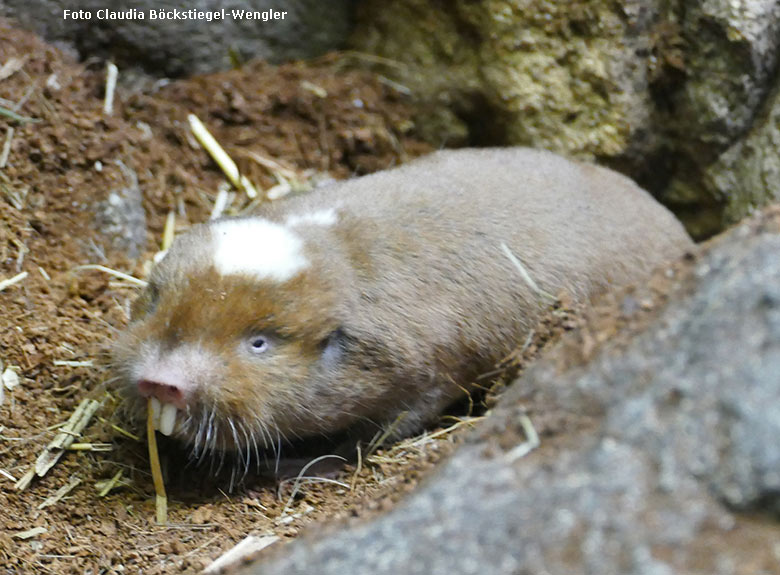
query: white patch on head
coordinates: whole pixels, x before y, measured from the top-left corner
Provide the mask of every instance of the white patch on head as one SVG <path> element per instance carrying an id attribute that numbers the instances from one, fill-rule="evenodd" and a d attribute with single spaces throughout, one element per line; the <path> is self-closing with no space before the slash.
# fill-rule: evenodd
<path id="1" fill-rule="evenodd" d="M 308 262 L 303 253 L 303 242 L 299 236 L 282 225 L 260 218 L 249 218 L 238 220 L 227 220 L 214 223 L 211 227 L 214 249 L 214 264 L 221 275 L 230 275 L 234 274 L 251 275 L 257 278 L 275 280 L 281 282 L 289 280 L 307 266 Z"/>
<path id="2" fill-rule="evenodd" d="M 291 227 L 303 224 L 308 224 L 324 226 L 330 226 L 336 223 L 338 219 L 335 209 L 331 208 L 329 209 L 301 214 L 294 214 L 287 217 L 286 221 L 286 225 Z"/>

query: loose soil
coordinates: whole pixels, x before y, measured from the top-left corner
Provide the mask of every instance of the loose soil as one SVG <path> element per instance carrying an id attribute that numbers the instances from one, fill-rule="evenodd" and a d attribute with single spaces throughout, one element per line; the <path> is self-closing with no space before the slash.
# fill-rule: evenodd
<path id="1" fill-rule="evenodd" d="M 267 190 L 281 182 L 271 169 L 254 160 L 252 154 L 280 163 L 297 183 L 353 176 L 394 166 L 431 149 L 414 135 L 414 104 L 392 84 L 362 69 L 355 55 L 334 55 L 317 62 L 273 67 L 259 61 L 229 72 L 169 83 L 119 86 L 112 116 L 102 113 L 105 79 L 102 65 L 81 65 L 35 37 L 0 20 L 0 106 L 34 122 L 0 116 L 0 150 L 10 127 L 15 128 L 6 166 L 0 170 L 0 282 L 26 271 L 24 279 L 0 292 L 0 361 L 16 370 L 22 379 L 0 404 L 0 573 L 196 573 L 249 534 L 279 536 L 284 542 L 327 523 L 360 520 L 391 507 L 451 452 L 476 421 L 467 413 L 443 419 L 440 428 L 425 436 L 378 449 L 358 467 L 354 462 L 331 469 L 323 481 L 292 481 L 301 465 L 286 462 L 280 474 L 252 473 L 233 489 L 206 465 L 187 464 L 172 444 L 162 442 L 163 463 L 168 469 L 169 524 L 163 527 L 154 523 L 154 496 L 144 441 L 129 438 L 122 430 L 144 437 L 141 429 L 127 429 L 116 413 L 117 401 L 105 383 L 109 377 L 101 358 L 127 320 L 127 308 L 137 292 L 133 285 L 97 271 L 73 271 L 80 264 L 99 264 L 143 278 L 159 245 L 168 212 L 174 211 L 178 230 L 208 218 L 224 176 L 190 134 L 186 114 L 197 114 L 257 187 Z M 143 195 L 147 226 L 145 252 L 131 260 L 95 224 L 95 208 L 111 191 L 128 187 L 135 178 Z M 99 412 L 78 442 L 110 444 L 110 451 L 68 451 L 44 478 L 36 478 L 25 491 L 14 487 L 81 401 L 88 396 L 103 402 Z M 543 345 L 581 323 L 565 299 L 497 371 L 480 382 L 488 391 L 476 409 L 492 406 L 499 388 L 538 354 Z M 530 406 L 543 438 L 565 437 L 586 425 L 549 406 Z M 617 304 L 601 312 L 602 324 L 577 344 L 584 356 L 621 325 L 622 309 Z M 81 481 L 59 501 L 41 509 L 40 504 L 75 477 Z M 122 472 L 117 484 L 103 496 L 98 485 Z M 506 430 L 506 442 L 523 441 L 520 430 Z M 554 447 L 536 454 L 537 462 L 556 455 Z M 232 206 L 239 210 L 249 202 L 238 193 Z M 26 539 L 19 535 L 38 526 L 40 532 Z M 650 299 L 640 305 L 650 309 L 663 298 Z"/>

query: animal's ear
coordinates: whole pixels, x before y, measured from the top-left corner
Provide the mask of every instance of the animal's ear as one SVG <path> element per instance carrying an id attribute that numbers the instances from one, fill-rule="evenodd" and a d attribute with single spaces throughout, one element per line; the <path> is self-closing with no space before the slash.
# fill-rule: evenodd
<path id="1" fill-rule="evenodd" d="M 334 367 L 348 363 L 354 367 L 364 371 L 391 370 L 403 359 L 393 356 L 391 345 L 349 322 L 332 331 L 328 335 L 321 343 L 321 361 L 325 367 Z"/>
<path id="2" fill-rule="evenodd" d="M 156 308 L 159 298 L 159 289 L 157 285 L 151 282 L 143 291 L 139 297 L 135 299 L 131 305 L 130 312 L 130 320 L 135 321 L 154 312 Z"/>
<path id="3" fill-rule="evenodd" d="M 321 353 L 320 360 L 324 368 L 328 369 L 333 368 L 340 364 L 346 352 L 347 344 L 347 336 L 343 328 L 339 327 L 329 333 L 327 337 L 321 342 Z"/>

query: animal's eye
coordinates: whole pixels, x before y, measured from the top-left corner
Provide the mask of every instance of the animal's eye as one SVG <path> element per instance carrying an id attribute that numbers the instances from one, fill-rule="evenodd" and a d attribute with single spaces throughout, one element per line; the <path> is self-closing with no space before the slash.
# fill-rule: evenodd
<path id="1" fill-rule="evenodd" d="M 253 335 L 248 339 L 249 347 L 250 351 L 255 354 L 261 354 L 267 351 L 270 346 L 268 337 L 264 335 Z"/>

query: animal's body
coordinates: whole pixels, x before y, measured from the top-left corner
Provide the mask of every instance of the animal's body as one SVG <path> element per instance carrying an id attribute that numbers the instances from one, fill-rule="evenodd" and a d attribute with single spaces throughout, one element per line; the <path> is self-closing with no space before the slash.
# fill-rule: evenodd
<path id="1" fill-rule="evenodd" d="M 397 435 L 417 431 L 463 394 L 477 375 L 490 369 L 530 333 L 545 303 L 531 284 L 552 295 L 565 291 L 580 302 L 607 288 L 640 281 L 658 265 L 682 254 L 693 245 L 681 226 L 668 211 L 626 177 L 599 167 L 577 163 L 547 152 L 512 148 L 440 152 L 392 170 L 334 184 L 306 195 L 270 204 L 256 216 L 197 225 L 179 238 L 151 274 L 149 286 L 133 307 L 133 320 L 115 350 L 115 364 L 136 397 L 154 396 L 163 404 L 160 428 L 193 444 L 198 454 L 208 449 L 269 447 L 280 437 L 292 439 L 386 425 L 404 414 L 395 430 Z M 502 245 L 518 260 L 532 281 L 527 281 Z"/>

